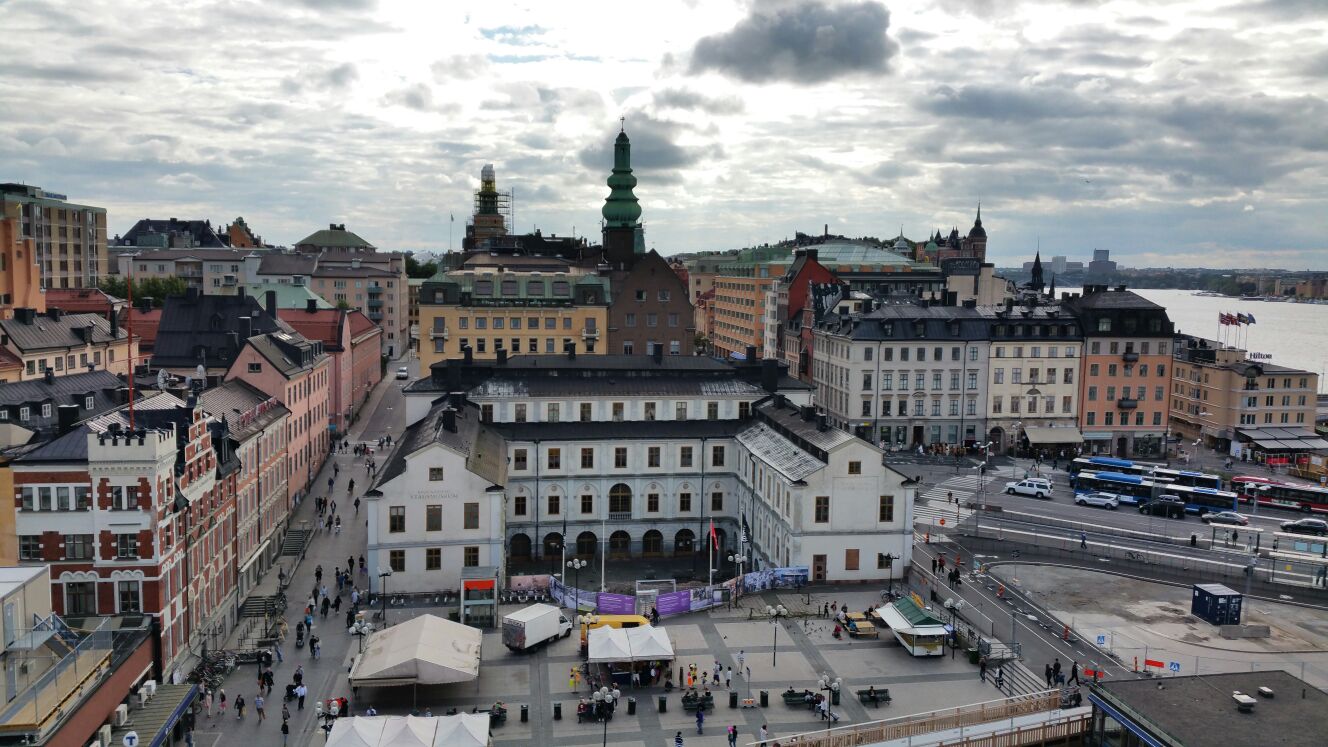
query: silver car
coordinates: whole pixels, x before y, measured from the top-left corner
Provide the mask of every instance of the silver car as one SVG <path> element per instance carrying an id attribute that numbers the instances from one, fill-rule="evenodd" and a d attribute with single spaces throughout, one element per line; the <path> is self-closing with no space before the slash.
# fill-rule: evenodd
<path id="1" fill-rule="evenodd" d="M 1083 506 L 1094 506 L 1106 508 L 1113 510 L 1119 508 L 1119 497 L 1113 494 L 1102 492 L 1093 492 L 1089 493 L 1077 494 L 1075 497 L 1075 504 Z"/>

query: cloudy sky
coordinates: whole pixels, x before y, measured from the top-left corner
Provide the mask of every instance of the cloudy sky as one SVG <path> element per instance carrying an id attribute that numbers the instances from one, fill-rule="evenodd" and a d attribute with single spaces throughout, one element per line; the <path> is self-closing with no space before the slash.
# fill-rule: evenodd
<path id="1" fill-rule="evenodd" d="M 1328 3 L 1323 0 L 1003 0 L 535 2 L 442 3 L 389 0 L 171 0 L 167 2 L 0 0 L 0 180 L 32 183 L 108 209 L 113 235 L 143 217 L 244 218 L 269 241 L 287 244 L 334 220 L 388 249 L 447 249 L 452 213 L 457 247 L 482 164 L 494 162 L 502 187 L 515 189 L 517 228 L 595 234 L 620 116 L 632 140 L 648 244 L 664 253 L 733 248 L 829 228 L 841 234 L 921 237 L 936 228 L 968 230 L 979 199 L 997 263 L 1022 261 L 1040 241 L 1045 254 L 1087 255 L 1096 246 L 1130 265 L 1328 267 Z"/>

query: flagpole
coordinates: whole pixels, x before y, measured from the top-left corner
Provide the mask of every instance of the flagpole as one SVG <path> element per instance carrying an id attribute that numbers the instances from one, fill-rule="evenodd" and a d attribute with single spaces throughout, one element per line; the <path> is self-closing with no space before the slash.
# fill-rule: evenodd
<path id="1" fill-rule="evenodd" d="M 707 543 L 709 550 L 708 556 L 709 558 L 709 586 L 713 588 L 714 560 L 714 554 L 716 538 L 714 527 L 713 518 L 710 523 L 710 536 Z"/>

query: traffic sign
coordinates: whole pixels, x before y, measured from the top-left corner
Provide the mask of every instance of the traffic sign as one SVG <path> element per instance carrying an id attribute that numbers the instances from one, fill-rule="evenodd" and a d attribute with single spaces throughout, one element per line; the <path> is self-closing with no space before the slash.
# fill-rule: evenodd
<path id="1" fill-rule="evenodd" d="M 1178 673 L 1181 668 L 1180 662 L 1173 661 L 1169 663 L 1169 670 L 1174 673 Z"/>
<path id="2" fill-rule="evenodd" d="M 1105 645 L 1106 641 L 1106 635 L 1098 635 L 1096 638 L 1097 645 Z"/>
<path id="3" fill-rule="evenodd" d="M 123 736 L 122 740 L 124 747 L 137 747 L 139 743 L 139 737 L 135 731 L 129 731 Z"/>

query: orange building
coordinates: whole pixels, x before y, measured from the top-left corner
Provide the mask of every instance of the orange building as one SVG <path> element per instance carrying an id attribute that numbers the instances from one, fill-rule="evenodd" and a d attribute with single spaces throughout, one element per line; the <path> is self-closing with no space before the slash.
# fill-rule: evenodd
<path id="1" fill-rule="evenodd" d="M 40 269 L 36 257 L 36 244 L 34 240 L 23 236 L 18 217 L 0 217 L 0 319 L 12 319 L 15 308 L 33 308 L 45 312 L 45 303 L 41 292 Z"/>
<path id="2" fill-rule="evenodd" d="M 1064 298 L 1064 305 L 1079 318 L 1084 337 L 1080 395 L 1080 424 L 1086 452 L 1124 457 L 1160 458 L 1165 455 L 1170 404 L 1172 353 L 1174 326 L 1163 307 L 1125 289 L 1125 287 L 1085 286 L 1083 295 L 1073 294 Z"/>

